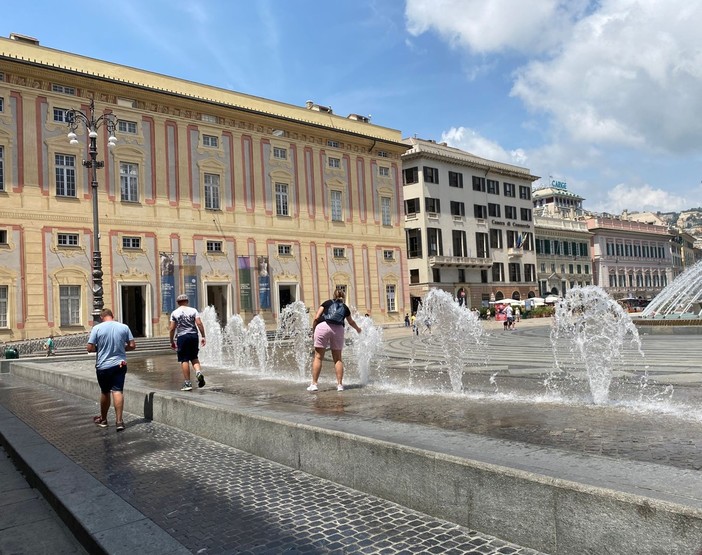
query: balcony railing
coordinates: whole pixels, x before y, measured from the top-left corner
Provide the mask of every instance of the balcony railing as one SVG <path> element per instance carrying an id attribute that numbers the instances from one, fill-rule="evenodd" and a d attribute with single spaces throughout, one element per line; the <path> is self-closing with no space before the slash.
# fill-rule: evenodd
<path id="1" fill-rule="evenodd" d="M 509 248 L 507 253 L 509 257 L 519 257 L 523 256 L 523 248 Z"/>
<path id="2" fill-rule="evenodd" d="M 491 266 L 493 262 L 491 258 L 478 258 L 470 257 L 448 256 L 429 256 L 428 261 L 430 266 L 459 267 L 466 267 L 481 268 L 485 269 Z"/>

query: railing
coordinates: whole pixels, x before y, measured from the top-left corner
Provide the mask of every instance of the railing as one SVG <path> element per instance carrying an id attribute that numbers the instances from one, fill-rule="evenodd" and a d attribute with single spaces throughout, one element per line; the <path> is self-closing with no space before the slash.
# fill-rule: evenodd
<path id="1" fill-rule="evenodd" d="M 462 257 L 456 256 L 432 256 L 428 258 L 429 266 L 436 266 L 440 265 L 447 266 L 472 266 L 487 267 L 492 265 L 492 258 L 486 258 Z"/>
<path id="2" fill-rule="evenodd" d="M 4 356 L 5 349 L 9 347 L 16 349 L 21 356 L 35 355 L 41 352 L 46 342 L 47 338 L 36 338 L 27 340 L 8 342 L 4 343 L 0 348 L 0 355 Z M 89 332 L 83 332 L 64 336 L 54 336 L 55 351 L 65 350 L 70 351 L 80 350 L 84 351 L 89 337 Z"/>
<path id="3" fill-rule="evenodd" d="M 523 256 L 523 249 L 521 248 L 509 248 L 507 253 L 509 257 L 519 257 Z"/>

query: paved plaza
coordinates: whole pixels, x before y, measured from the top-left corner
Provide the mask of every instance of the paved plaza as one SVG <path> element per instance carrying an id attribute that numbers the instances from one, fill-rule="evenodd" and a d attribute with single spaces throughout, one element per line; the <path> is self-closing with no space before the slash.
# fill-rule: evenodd
<path id="1" fill-rule="evenodd" d="M 190 426 L 168 426 L 150 418 L 146 399 L 141 413 L 127 414 L 125 433 L 97 429 L 91 422 L 97 402 L 11 374 L 0 374 L 0 431 L 7 442 L 6 428 L 13 418 L 29 426 L 60 453 L 143 516 L 143 521 L 194 553 L 537 553 L 532 549 L 426 514 L 357 490 L 255 456 L 208 438 L 207 429 L 198 430 L 195 405 L 230 409 L 298 427 L 303 426 L 437 454 L 478 465 L 503 466 L 585 488 L 622 492 L 616 495 L 652 496 L 668 504 L 687 507 L 687 514 L 702 514 L 700 434 L 699 398 L 702 373 L 696 363 L 701 351 L 695 336 L 643 336 L 645 359 L 618 371 L 624 389 L 631 389 L 647 373 L 646 402 L 640 407 L 629 401 L 601 407 L 544 397 L 543 380 L 553 363 L 548 322 L 522 322 L 513 333 L 489 322 L 488 356 L 468 372 L 466 393 L 452 392 L 430 337 L 416 337 L 406 328 L 385 329 L 383 366 L 391 376 L 387 383 L 358 384 L 350 359 L 346 392 L 336 392 L 330 363 L 325 364 L 318 394 L 306 393 L 307 377 L 295 379 L 237 373 L 227 369 L 207 368 L 207 387 L 190 393 L 179 392 L 180 378 L 173 354 L 142 359 L 131 355 L 128 386 L 173 397 Z M 88 357 L 75 360 L 51 360 L 49 371 L 91 381 L 94 374 Z M 428 487 L 434 476 L 423 475 L 410 489 Z M 98 535 L 118 526 L 108 521 L 97 524 Z M 122 537 L 124 551 L 135 552 L 127 537 Z M 497 497 L 505 493 L 494 486 Z"/>

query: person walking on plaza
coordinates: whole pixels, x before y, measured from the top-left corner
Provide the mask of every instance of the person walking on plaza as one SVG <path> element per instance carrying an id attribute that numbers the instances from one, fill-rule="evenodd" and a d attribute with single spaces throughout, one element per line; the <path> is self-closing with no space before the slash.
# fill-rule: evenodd
<path id="1" fill-rule="evenodd" d="M 93 327 L 89 336 L 87 347 L 87 352 L 96 352 L 96 368 L 97 380 L 101 390 L 100 401 L 100 415 L 93 418 L 94 423 L 102 428 L 108 427 L 107 416 L 112 401 L 114 405 L 116 420 L 116 430 L 121 432 L 125 429 L 123 418 L 123 390 L 127 369 L 126 352 L 136 350 L 136 344 L 130 328 L 125 324 L 115 321 L 112 311 L 108 308 L 104 308 L 101 312 L 101 322 Z"/>
<path id="2" fill-rule="evenodd" d="M 346 322 L 360 334 L 361 329 L 351 316 L 350 308 L 344 303 L 345 294 L 343 290 L 338 288 L 334 293 L 333 298 L 324 302 L 319 308 L 313 321 L 314 355 L 312 366 L 312 382 L 306 389 L 311 392 L 318 392 L 318 380 L 321 372 L 325 351 L 330 347 L 335 368 L 338 391 L 344 391 L 343 381 L 344 367 L 342 359 L 342 351 L 344 344 L 344 330 Z"/>
<path id="3" fill-rule="evenodd" d="M 513 330 L 514 328 L 514 317 L 513 310 L 510 304 L 509 304 L 504 308 L 506 319 L 505 321 L 506 325 L 505 329 L 508 329 Z"/>
<path id="4" fill-rule="evenodd" d="M 178 306 L 170 315 L 170 336 L 171 348 L 177 351 L 177 355 L 185 382 L 181 388 L 182 391 L 192 391 L 190 363 L 195 371 L 198 384 L 200 388 L 205 386 L 205 380 L 198 357 L 199 353 L 199 345 L 206 346 L 205 330 L 198 312 L 195 308 L 188 306 L 189 301 L 187 295 L 181 294 L 176 299 Z M 198 343 L 198 330 L 200 334 L 200 339 Z"/>
<path id="5" fill-rule="evenodd" d="M 44 344 L 44 348 L 47 352 L 46 355 L 47 357 L 51 356 L 55 354 L 55 343 L 53 338 L 53 334 L 51 334 Z"/>

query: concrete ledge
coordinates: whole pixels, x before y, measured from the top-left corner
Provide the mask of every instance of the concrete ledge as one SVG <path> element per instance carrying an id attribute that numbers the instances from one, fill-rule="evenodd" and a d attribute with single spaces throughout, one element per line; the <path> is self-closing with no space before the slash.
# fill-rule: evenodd
<path id="1" fill-rule="evenodd" d="M 125 410 L 231 446 L 288 466 L 515 543 L 552 554 L 619 553 L 690 555 L 702 549 L 702 508 L 697 494 L 686 496 L 673 488 L 651 489 L 650 496 L 633 492 L 647 491 L 647 484 L 624 491 L 590 485 L 509 466 L 515 461 L 505 460 L 504 465 L 493 464 L 341 431 L 278 418 L 257 409 L 236 407 L 215 392 L 199 396 L 127 386 L 125 390 Z M 12 374 L 92 399 L 96 398 L 97 388 L 92 377 L 55 371 L 38 364 L 14 362 Z M 614 463 L 608 459 L 578 455 L 581 464 L 604 467 Z M 662 467 L 640 463 L 630 471 L 658 474 Z M 687 480 L 691 475 L 670 470 L 672 480 Z M 689 492 L 697 488 L 690 482 Z"/>
<path id="2" fill-rule="evenodd" d="M 82 545 L 90 553 L 131 555 L 135 553 L 174 554 L 187 554 L 191 552 L 148 518 L 102 484 L 49 443 L 45 439 L 3 407 L 0 407 L 0 441 L 8 453 L 24 473 L 31 485 L 40 491 Z"/>

